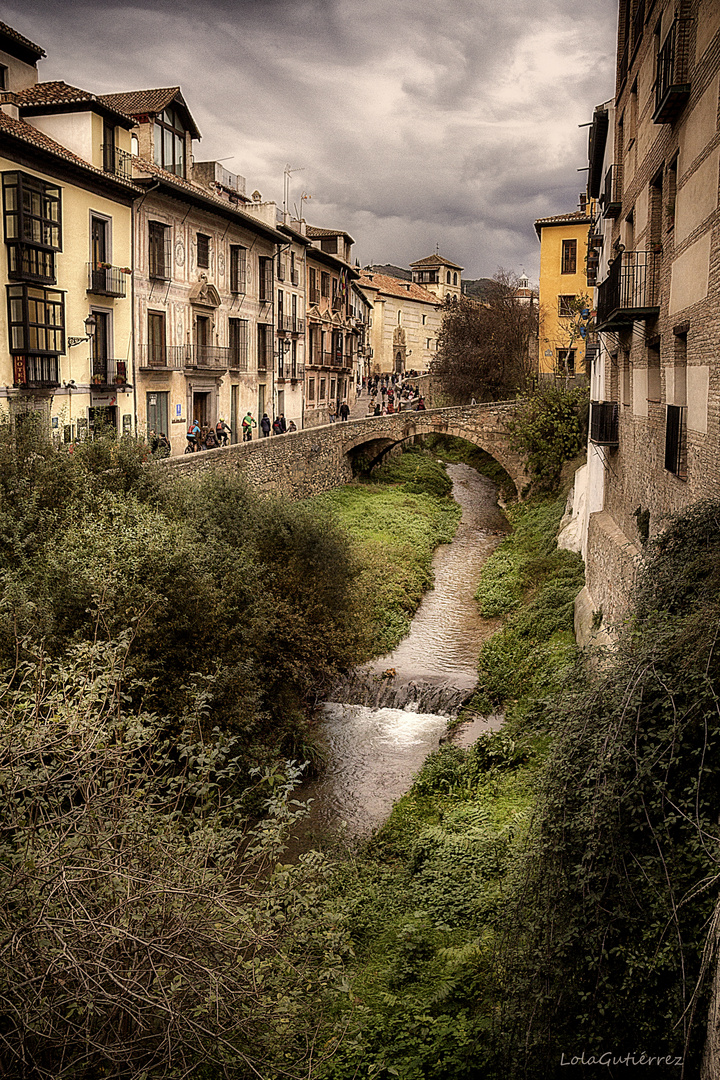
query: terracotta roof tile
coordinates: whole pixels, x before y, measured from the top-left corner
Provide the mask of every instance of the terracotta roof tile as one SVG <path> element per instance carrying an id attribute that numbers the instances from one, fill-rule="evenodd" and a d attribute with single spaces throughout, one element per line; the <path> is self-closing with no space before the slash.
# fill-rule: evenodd
<path id="1" fill-rule="evenodd" d="M 378 291 L 397 298 L 414 300 L 429 303 L 435 306 L 440 304 L 439 298 L 418 284 L 404 281 L 383 274 L 362 272 L 358 285 L 362 288 Z"/>
<path id="2" fill-rule="evenodd" d="M 22 120 L 17 120 L 0 111 L 0 131 L 38 149 L 48 152 L 76 166 L 80 166 L 89 173 L 109 179 L 131 191 L 140 192 L 132 182 L 108 173 L 94 166 L 65 148 L 31 125 Z"/>
<path id="3" fill-rule="evenodd" d="M 186 103 L 179 86 L 147 89 L 103 95 L 101 97 L 108 105 L 134 117 L 158 113 L 169 106 L 173 101 L 177 101 L 187 112 L 193 137 L 200 139 L 201 135 Z"/>
<path id="4" fill-rule="evenodd" d="M 410 264 L 411 267 L 420 267 L 437 266 L 441 265 L 451 267 L 455 269 L 461 270 L 464 268 L 438 254 L 436 254 L 424 258 Z"/>
<path id="5" fill-rule="evenodd" d="M 552 215 L 542 218 L 536 220 L 535 225 L 570 223 L 592 223 L 592 217 L 587 214 L 587 212 L 578 210 L 571 213 Z"/>
<path id="6" fill-rule="evenodd" d="M 0 33 L 5 36 L 13 40 L 30 51 L 37 54 L 38 59 L 46 56 L 45 51 L 40 47 L 22 35 L 13 28 L 3 22 L 0 22 Z"/>
<path id="7" fill-rule="evenodd" d="M 337 229 L 329 229 L 307 225 L 306 228 L 306 234 L 310 239 L 341 236 L 347 237 L 353 244 L 354 242 L 353 238 L 345 230 Z"/>
<path id="8" fill-rule="evenodd" d="M 40 82 L 14 94 L 14 100 L 21 109 L 39 106 L 49 106 L 84 103 L 101 105 L 102 110 L 111 112 L 127 121 L 127 126 L 131 126 L 131 118 L 125 113 L 108 103 L 101 97 L 76 87 L 71 86 L 62 81 Z"/>

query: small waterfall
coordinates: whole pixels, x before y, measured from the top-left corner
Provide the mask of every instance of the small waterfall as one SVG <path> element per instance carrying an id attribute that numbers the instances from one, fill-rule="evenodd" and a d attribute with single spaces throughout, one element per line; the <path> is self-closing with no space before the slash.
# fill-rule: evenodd
<path id="1" fill-rule="evenodd" d="M 361 669 L 357 669 L 334 683 L 327 694 L 327 700 L 338 703 L 362 705 L 374 708 L 391 708 L 450 717 L 457 716 L 461 708 L 472 697 L 472 691 L 465 688 L 459 688 L 448 682 L 415 680 L 405 681 L 397 680 L 393 669 L 377 674 Z"/>

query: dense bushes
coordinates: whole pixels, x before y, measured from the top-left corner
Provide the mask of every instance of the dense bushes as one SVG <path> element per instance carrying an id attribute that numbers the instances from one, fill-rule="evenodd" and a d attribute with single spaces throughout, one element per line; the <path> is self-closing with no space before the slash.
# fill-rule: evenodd
<path id="1" fill-rule="evenodd" d="M 567 389 L 559 383 L 543 382 L 522 399 L 519 416 L 511 425 L 513 448 L 524 453 L 536 490 L 553 491 L 557 489 L 563 464 L 583 451 L 587 436 L 589 396 L 586 388 Z"/>
<path id="2" fill-rule="evenodd" d="M 6 665 L 27 656 L 40 641 L 51 656 L 61 656 L 71 642 L 117 639 L 127 628 L 133 630 L 128 654 L 137 677 L 133 700 L 179 721 L 187 710 L 192 677 L 202 675 L 210 720 L 244 735 L 247 741 L 281 746 L 298 724 L 304 700 L 330 674 L 354 661 L 360 633 L 354 602 L 354 565 L 347 541 L 326 514 L 251 494 L 237 474 L 227 471 L 174 481 L 143 465 L 144 446 L 131 440 L 99 440 L 76 447 L 73 456 L 39 441 L 17 442 L 0 440 L 0 575 L 4 597 L 0 615 L 0 662 Z"/>

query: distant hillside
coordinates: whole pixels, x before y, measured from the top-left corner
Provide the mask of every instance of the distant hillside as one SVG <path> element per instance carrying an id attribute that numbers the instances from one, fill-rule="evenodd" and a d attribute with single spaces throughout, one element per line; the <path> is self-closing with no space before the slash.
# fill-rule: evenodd
<path id="1" fill-rule="evenodd" d="M 373 265 L 365 267 L 365 270 L 392 277 L 397 279 L 411 281 L 413 276 L 410 271 L 391 264 L 385 264 L 381 265 Z"/>
<path id="2" fill-rule="evenodd" d="M 474 279 L 463 280 L 462 285 L 462 290 L 463 294 L 485 300 L 489 299 L 493 295 L 493 290 L 497 288 L 497 283 L 494 279 L 482 278 L 480 279 Z"/>

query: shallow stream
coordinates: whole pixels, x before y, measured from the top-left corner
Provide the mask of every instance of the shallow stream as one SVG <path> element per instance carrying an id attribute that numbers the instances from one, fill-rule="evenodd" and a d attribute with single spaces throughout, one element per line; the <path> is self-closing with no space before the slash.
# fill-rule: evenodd
<path id="1" fill-rule="evenodd" d="M 339 702 L 325 703 L 319 733 L 328 755 L 328 766 L 321 780 L 304 785 L 297 797 L 314 799 L 309 825 L 311 830 L 344 827 L 348 837 L 364 835 L 384 822 L 393 804 L 409 787 L 421 764 L 446 735 L 448 717 L 456 714 L 476 682 L 476 662 L 482 643 L 496 630 L 498 623 L 480 617 L 474 597 L 482 566 L 508 529 L 497 504 L 496 485 L 465 464 L 450 464 L 447 469 L 453 481 L 453 496 L 464 512 L 453 542 L 437 549 L 433 561 L 435 587 L 425 595 L 413 620 L 410 633 L 393 652 L 363 667 L 335 688 Z M 453 741 L 468 746 L 481 731 L 499 727 L 502 717 L 479 719 L 459 730 Z"/>

